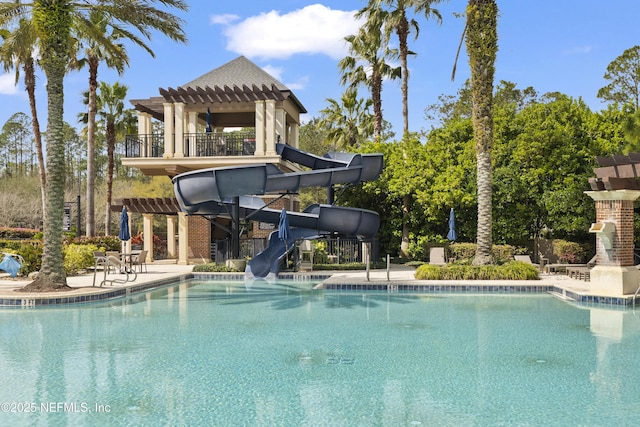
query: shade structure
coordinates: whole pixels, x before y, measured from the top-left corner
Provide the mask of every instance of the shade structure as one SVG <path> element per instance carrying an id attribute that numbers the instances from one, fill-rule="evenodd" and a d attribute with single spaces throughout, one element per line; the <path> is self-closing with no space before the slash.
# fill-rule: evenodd
<path id="1" fill-rule="evenodd" d="M 210 133 L 212 132 L 211 121 L 211 115 L 210 108 L 207 108 L 206 119 L 206 133 Z"/>
<path id="2" fill-rule="evenodd" d="M 454 208 L 451 208 L 449 216 L 448 227 L 449 225 L 449 230 L 447 235 L 447 239 L 451 241 L 455 241 L 457 238 L 455 220 Z"/>
<path id="3" fill-rule="evenodd" d="M 123 207 L 120 217 L 120 228 L 118 237 L 122 241 L 127 241 L 131 238 L 130 234 L 129 223 L 129 219 L 127 209 L 126 207 Z"/>

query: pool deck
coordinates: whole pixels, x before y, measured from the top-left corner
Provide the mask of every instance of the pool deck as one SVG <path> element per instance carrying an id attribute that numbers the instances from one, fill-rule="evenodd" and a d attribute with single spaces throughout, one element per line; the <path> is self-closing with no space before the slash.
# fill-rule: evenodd
<path id="1" fill-rule="evenodd" d="M 408 291 L 430 293 L 549 293 L 564 300 L 589 304 L 602 304 L 620 307 L 631 306 L 633 302 L 633 295 L 622 296 L 595 294 L 590 291 L 588 282 L 574 279 L 562 274 L 541 274 L 541 280 L 531 281 L 493 281 L 451 280 L 435 281 L 415 280 L 414 275 L 415 268 L 395 265 L 388 270 L 354 271 L 321 271 L 290 273 L 283 273 L 282 277 L 303 278 L 311 276 L 319 277 L 322 282 L 316 287 L 320 289 L 347 290 L 380 290 L 389 292 Z M 6 274 L 0 274 L 0 306 L 23 307 L 91 302 L 123 297 L 174 282 L 178 279 L 191 276 L 207 278 L 242 278 L 244 273 L 192 273 L 193 265 L 178 265 L 173 262 L 161 261 L 147 264 L 148 272 L 139 273 L 134 282 L 99 285 L 104 277 L 102 271 L 96 274 L 96 286 L 93 286 L 94 273 L 67 277 L 67 284 L 74 289 L 69 291 L 40 293 L 26 293 L 17 291 L 31 281 L 23 278 L 12 279 Z M 119 278 L 123 275 L 109 274 L 108 278 Z"/>

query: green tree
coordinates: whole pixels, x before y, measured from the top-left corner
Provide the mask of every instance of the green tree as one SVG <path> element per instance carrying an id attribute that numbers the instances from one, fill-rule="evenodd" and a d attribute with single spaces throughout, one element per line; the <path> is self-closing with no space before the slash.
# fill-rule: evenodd
<path id="1" fill-rule="evenodd" d="M 574 100 L 565 95 L 543 102 L 530 105 L 516 115 L 509 115 L 502 120 L 502 128 L 510 121 L 517 131 L 504 135 L 498 130 L 494 152 L 496 197 L 501 200 L 500 206 L 494 206 L 496 240 L 503 243 L 508 241 L 522 243 L 539 235 L 543 229 L 553 230 L 555 237 L 584 239 L 592 219 L 588 216 L 593 212 L 593 202 L 583 191 L 588 188 L 588 178 L 593 176 L 594 156 L 603 154 L 600 146 L 588 133 L 594 115 L 582 100 Z"/>
<path id="2" fill-rule="evenodd" d="M 381 14 L 372 14 L 366 21 L 364 26 L 360 28 L 357 34 L 348 36 L 344 39 L 349 43 L 349 48 L 351 55 L 344 58 L 338 63 L 341 73 L 341 84 L 346 84 L 353 89 L 362 84 L 367 86 L 371 94 L 374 119 L 373 136 L 378 139 L 382 138 L 383 126 L 383 116 L 382 101 L 383 79 L 387 78 L 392 80 L 401 77 L 401 68 L 389 65 L 385 58 L 389 56 L 388 49 L 382 49 Z M 355 15 L 367 14 L 370 10 L 366 8 Z"/>
<path id="3" fill-rule="evenodd" d="M 101 10 L 115 23 L 122 23 L 123 27 L 130 26 L 146 36 L 150 34 L 152 28 L 167 34 L 172 29 L 184 40 L 184 35 L 180 28 L 181 20 L 164 10 L 154 8 L 151 0 L 146 3 L 98 0 L 92 3 L 75 3 L 69 0 L 34 0 L 33 3 L 9 2 L 0 3 L 0 28 L 8 29 L 15 19 L 32 17 L 41 57 L 40 63 L 47 80 L 47 158 L 46 211 L 44 222 L 44 239 L 42 263 L 41 269 L 35 281 L 23 288 L 26 291 L 42 291 L 66 288 L 66 278 L 63 265 L 62 236 L 62 226 L 64 203 L 64 181 L 65 177 L 64 148 L 64 76 L 72 56 L 72 30 L 76 22 L 83 20 L 89 22 L 86 16 L 91 10 Z M 162 0 L 163 9 L 168 6 L 183 10 L 188 8 L 183 0 Z"/>
<path id="4" fill-rule="evenodd" d="M 477 265 L 485 265 L 493 262 L 491 253 L 492 245 L 492 172 L 491 153 L 493 142 L 493 88 L 497 47 L 497 22 L 498 8 L 495 0 L 469 0 L 466 12 L 466 44 L 471 72 L 471 90 L 473 106 L 473 111 L 472 115 L 476 150 L 477 185 L 478 197 L 477 251 L 473 262 Z"/>
<path id="5" fill-rule="evenodd" d="M 96 175 L 95 171 L 96 153 L 95 137 L 96 139 L 95 120 L 97 111 L 96 96 L 98 81 L 98 70 L 100 62 L 105 61 L 108 66 L 117 70 L 120 75 L 124 72 L 124 68 L 130 63 L 123 45 L 117 42 L 124 36 L 117 29 L 109 32 L 109 22 L 106 15 L 102 11 L 92 10 L 89 14 L 90 26 L 78 25 L 76 29 L 76 37 L 78 47 L 86 57 L 77 59 L 74 63 L 74 68 L 80 69 L 86 65 L 88 69 L 89 78 L 87 125 L 87 171 L 86 194 L 85 225 L 86 236 L 95 236 L 95 189 Z"/>
<path id="6" fill-rule="evenodd" d="M 46 173 L 41 132 L 38 117 L 35 93 L 36 83 L 34 52 L 36 44 L 36 33 L 31 20 L 26 18 L 21 18 L 13 30 L 4 29 L 0 30 L 0 34 L 3 39 L 3 43 L 0 47 L 0 61 L 4 64 L 5 72 L 15 67 L 16 85 L 19 80 L 21 66 L 24 74 L 23 80 L 28 97 L 31 115 L 31 123 L 39 169 L 39 177 L 41 189 L 42 212 L 46 213 L 45 195 L 46 185 Z"/>
<path id="7" fill-rule="evenodd" d="M 15 177 L 24 177 L 33 169 L 32 154 L 33 140 L 33 136 L 29 126 L 32 120 L 25 114 L 20 112 L 12 115 L 2 127 L 2 135 L 3 143 L 6 144 L 5 151 L 7 157 L 13 169 L 12 172 L 9 168 L 6 172 Z"/>
<path id="8" fill-rule="evenodd" d="M 603 77 L 610 83 L 598 90 L 597 96 L 605 101 L 617 104 L 618 106 L 631 105 L 634 112 L 638 110 L 640 95 L 640 46 L 637 45 L 626 50 L 609 64 Z"/>
<path id="9" fill-rule="evenodd" d="M 416 40 L 419 33 L 419 23 L 409 15 L 412 11 L 418 14 L 422 14 L 428 19 L 433 16 L 439 24 L 442 18 L 438 10 L 433 8 L 433 5 L 441 2 L 443 0 L 370 0 L 368 6 L 364 9 L 368 9 L 367 15 L 375 22 L 381 18 L 378 15 L 382 14 L 382 18 L 384 23 L 384 31 L 387 43 L 390 39 L 391 34 L 395 34 L 398 39 L 398 56 L 401 62 L 402 78 L 401 86 L 402 98 L 403 132 L 406 133 L 409 131 L 408 115 L 408 83 L 409 77 L 408 56 L 416 54 L 408 49 L 408 38 L 410 34 L 415 33 Z M 382 2 L 389 8 L 383 11 L 380 6 Z"/>
<path id="10" fill-rule="evenodd" d="M 107 186 L 106 203 L 105 232 L 107 236 L 111 234 L 111 227 L 110 208 L 112 201 L 112 194 L 114 167 L 114 157 L 117 133 L 123 134 L 127 125 L 127 115 L 131 116 L 131 112 L 126 110 L 124 102 L 128 91 L 128 87 L 117 82 L 111 85 L 101 81 L 99 88 L 99 95 L 97 101 L 97 112 L 102 118 L 105 124 L 107 151 Z"/>
<path id="11" fill-rule="evenodd" d="M 341 97 L 340 102 L 331 98 L 327 99 L 329 106 L 320 111 L 321 115 L 320 123 L 323 128 L 327 130 L 327 137 L 338 147 L 345 149 L 351 149 L 357 147 L 373 134 L 373 117 L 369 111 L 372 103 L 372 99 L 366 99 L 358 98 L 358 93 L 356 89 L 352 88 L 347 88 Z"/>

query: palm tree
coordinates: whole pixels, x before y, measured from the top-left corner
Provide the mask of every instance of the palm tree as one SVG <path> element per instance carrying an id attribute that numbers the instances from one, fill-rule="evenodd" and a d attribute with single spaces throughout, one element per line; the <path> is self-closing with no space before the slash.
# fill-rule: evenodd
<path id="1" fill-rule="evenodd" d="M 99 95 L 97 101 L 97 114 L 102 117 L 105 124 L 107 151 L 107 190 L 106 203 L 105 236 L 111 235 L 111 227 L 110 208 L 112 200 L 112 194 L 114 167 L 115 164 L 114 157 L 116 137 L 119 132 L 126 124 L 125 118 L 127 114 L 124 101 L 127 95 L 128 87 L 117 82 L 111 85 L 101 81 L 99 89 Z"/>
<path id="2" fill-rule="evenodd" d="M 492 242 L 492 176 L 491 153 L 493 142 L 493 88 L 497 48 L 497 22 L 498 8 L 495 0 L 469 0 L 466 12 L 466 44 L 471 72 L 471 93 L 473 106 L 472 118 L 476 151 L 478 204 L 477 249 L 473 264 L 478 265 L 492 264 L 493 258 L 491 254 Z"/>
<path id="3" fill-rule="evenodd" d="M 113 30 L 109 33 L 109 22 L 103 12 L 94 10 L 89 13 L 89 20 L 92 24 L 90 28 L 91 32 L 86 33 L 86 27 L 78 26 L 77 30 L 77 40 L 79 49 L 84 51 L 85 57 L 75 60 L 72 67 L 79 69 L 87 64 L 89 73 L 89 80 L 87 126 L 87 176 L 85 221 L 86 225 L 86 236 L 95 236 L 95 159 L 96 155 L 95 140 L 95 119 L 97 110 L 96 99 L 98 69 L 100 62 L 105 61 L 109 67 L 116 69 L 121 76 L 124 71 L 125 67 L 129 65 L 129 60 L 123 45 L 116 42 L 123 36 L 117 30 Z"/>
<path id="4" fill-rule="evenodd" d="M 417 14 L 422 13 L 428 19 L 434 16 L 439 24 L 442 19 L 440 12 L 431 6 L 440 2 L 443 0 L 370 0 L 368 6 L 366 7 L 368 16 L 375 21 L 381 19 L 378 15 L 382 13 L 385 37 L 388 43 L 392 33 L 395 33 L 398 38 L 398 55 L 401 61 L 402 79 L 401 85 L 402 99 L 402 110 L 404 123 L 403 128 L 404 133 L 409 132 L 408 113 L 408 84 L 409 76 L 407 59 L 409 55 L 415 55 L 408 48 L 408 36 L 414 31 L 416 40 L 419 33 L 419 23 L 413 18 L 409 19 L 408 14 L 412 9 Z M 380 5 L 382 3 L 386 4 L 391 9 L 387 11 L 381 10 Z"/>
<path id="5" fill-rule="evenodd" d="M 380 140 L 383 128 L 382 91 L 384 78 L 395 79 L 401 76 L 401 67 L 393 67 L 384 60 L 388 53 L 381 53 L 381 22 L 375 21 L 375 18 L 380 18 L 381 14 L 370 17 L 356 35 L 348 36 L 344 38 L 349 44 L 349 48 L 351 55 L 344 58 L 338 63 L 341 73 L 341 84 L 354 88 L 361 84 L 367 85 L 371 94 L 374 118 L 374 125 L 373 134 L 376 139 Z M 367 14 L 367 9 L 365 8 L 356 15 Z"/>
<path id="6" fill-rule="evenodd" d="M 341 148 L 353 148 L 358 146 L 365 140 L 371 136 L 373 132 L 373 118 L 369 112 L 369 108 L 372 103 L 372 99 L 366 99 L 358 98 L 357 90 L 353 88 L 348 88 L 343 94 L 339 102 L 331 98 L 327 99 L 329 106 L 320 111 L 321 115 L 320 126 L 327 130 L 327 137 L 333 142 L 336 149 Z"/>
<path id="7" fill-rule="evenodd" d="M 72 30 L 77 23 L 85 22 L 88 30 L 92 27 L 86 15 L 93 10 L 101 11 L 110 17 L 113 26 L 121 31 L 129 37 L 138 38 L 125 28 L 132 27 L 148 38 L 153 28 L 175 40 L 185 41 L 186 37 L 180 26 L 182 22 L 179 18 L 167 12 L 153 7 L 154 0 L 149 0 L 144 3 L 114 0 L 95 0 L 91 2 L 77 3 L 70 0 L 35 0 L 31 3 L 11 2 L 0 2 L 0 28 L 7 29 L 16 19 L 32 17 L 41 57 L 40 63 L 47 79 L 48 114 L 46 151 L 47 155 L 46 212 L 44 219 L 44 243 L 41 269 L 35 281 L 23 288 L 26 291 L 43 291 L 67 288 L 66 279 L 63 264 L 63 251 L 62 226 L 64 206 L 64 185 L 65 177 L 63 120 L 64 104 L 64 76 L 72 57 Z M 183 0 L 158 0 L 164 8 L 168 6 L 187 11 L 188 6 Z"/>
<path id="8" fill-rule="evenodd" d="M 36 86 L 35 61 L 33 57 L 36 40 L 35 30 L 31 20 L 23 18 L 19 20 L 13 32 L 3 29 L 0 33 L 3 39 L 3 43 L 0 47 L 0 60 L 4 65 L 5 72 L 15 67 L 16 84 L 18 83 L 20 75 L 20 67 L 22 67 L 24 74 L 24 81 L 25 89 L 28 95 L 31 117 L 31 123 L 35 142 L 35 146 L 39 170 L 39 175 L 41 190 L 43 216 L 46 212 L 46 195 L 45 191 L 46 187 L 46 173 L 42 143 L 42 137 L 37 113 L 35 91 Z"/>

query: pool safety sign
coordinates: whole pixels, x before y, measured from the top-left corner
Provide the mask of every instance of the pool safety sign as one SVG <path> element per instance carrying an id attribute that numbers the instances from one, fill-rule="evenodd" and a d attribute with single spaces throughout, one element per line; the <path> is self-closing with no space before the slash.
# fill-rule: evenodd
<path id="1" fill-rule="evenodd" d="M 64 207 L 63 220 L 63 231 L 67 232 L 71 231 L 71 204 L 66 202 L 65 203 Z"/>

